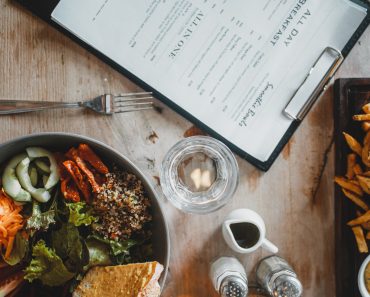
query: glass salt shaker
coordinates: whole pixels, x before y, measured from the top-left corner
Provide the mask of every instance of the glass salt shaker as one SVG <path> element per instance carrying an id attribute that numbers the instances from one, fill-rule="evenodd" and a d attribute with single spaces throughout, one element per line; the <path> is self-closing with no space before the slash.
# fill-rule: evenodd
<path id="1" fill-rule="evenodd" d="M 248 282 L 245 270 L 243 266 L 236 258 L 230 257 L 222 257 L 217 260 L 211 265 L 210 274 L 211 279 L 215 290 L 219 293 L 221 297 L 246 297 L 248 294 Z"/>
<path id="2" fill-rule="evenodd" d="M 302 285 L 298 279 L 296 274 L 290 265 L 283 258 L 274 255 L 261 260 L 257 267 L 256 274 L 258 284 L 272 297 L 298 297 L 302 296 Z"/>

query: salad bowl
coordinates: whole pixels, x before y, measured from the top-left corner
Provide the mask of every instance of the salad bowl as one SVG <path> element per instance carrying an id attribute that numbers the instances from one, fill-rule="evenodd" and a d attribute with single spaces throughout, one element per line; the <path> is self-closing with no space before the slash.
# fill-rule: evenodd
<path id="1" fill-rule="evenodd" d="M 42 147 L 54 151 L 64 151 L 73 146 L 77 146 L 82 143 L 89 145 L 101 158 L 106 164 L 112 164 L 137 176 L 141 181 L 147 195 L 151 201 L 152 227 L 151 226 L 152 236 L 153 254 L 152 259 L 147 259 L 157 261 L 163 265 L 164 270 L 159 281 L 160 286 L 163 288 L 167 273 L 169 262 L 170 245 L 168 228 L 164 214 L 160 204 L 159 197 L 151 183 L 139 168 L 134 165 L 129 159 L 114 149 L 103 143 L 88 137 L 69 133 L 64 133 L 52 132 L 48 133 L 33 134 L 13 139 L 0 145 L 0 166 L 7 162 L 13 156 L 23 151 L 29 147 Z"/>

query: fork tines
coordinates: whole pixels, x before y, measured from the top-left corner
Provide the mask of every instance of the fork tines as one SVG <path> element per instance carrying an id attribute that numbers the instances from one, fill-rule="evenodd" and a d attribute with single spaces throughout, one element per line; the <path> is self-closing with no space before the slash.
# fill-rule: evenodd
<path id="1" fill-rule="evenodd" d="M 154 98 L 151 96 L 152 92 L 139 92 L 137 93 L 129 93 L 121 94 L 114 96 L 113 100 L 114 106 L 114 113 L 121 113 L 135 111 L 152 109 L 154 105 L 153 106 L 153 101 L 150 101 Z"/>

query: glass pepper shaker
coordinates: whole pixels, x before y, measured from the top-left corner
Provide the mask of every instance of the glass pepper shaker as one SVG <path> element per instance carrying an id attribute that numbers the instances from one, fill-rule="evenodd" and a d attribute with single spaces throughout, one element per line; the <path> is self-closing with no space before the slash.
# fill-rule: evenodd
<path id="1" fill-rule="evenodd" d="M 248 283 L 246 274 L 245 270 L 243 266 L 236 258 L 230 257 L 222 257 L 217 260 L 211 265 L 210 274 L 211 279 L 215 289 L 219 293 L 221 297 L 246 297 L 248 294 Z"/>
<path id="2" fill-rule="evenodd" d="M 258 284 L 272 297 L 298 297 L 302 296 L 302 285 L 298 279 L 296 274 L 290 265 L 283 258 L 274 255 L 261 260 L 257 267 L 256 272 L 256 276 Z"/>

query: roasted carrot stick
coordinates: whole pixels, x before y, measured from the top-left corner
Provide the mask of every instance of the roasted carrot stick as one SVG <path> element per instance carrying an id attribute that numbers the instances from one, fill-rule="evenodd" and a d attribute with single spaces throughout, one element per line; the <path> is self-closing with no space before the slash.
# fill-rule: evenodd
<path id="1" fill-rule="evenodd" d="M 76 184 L 78 188 L 82 193 L 86 201 L 89 202 L 90 198 L 90 188 L 84 177 L 81 173 L 81 172 L 75 162 L 70 160 L 68 160 L 63 162 L 64 167 L 65 167 L 72 178 Z"/>
<path id="2" fill-rule="evenodd" d="M 61 191 L 66 200 L 70 200 L 74 202 L 79 202 L 80 200 L 80 196 L 77 189 L 76 185 L 72 179 L 73 178 L 68 178 L 61 181 Z"/>
<path id="3" fill-rule="evenodd" d="M 75 161 L 80 170 L 85 174 L 92 188 L 95 193 L 99 192 L 101 187 L 100 186 L 97 182 L 94 175 L 89 169 L 83 159 L 79 156 L 78 151 L 74 148 L 73 147 L 67 152 L 66 156 L 71 159 Z"/>
<path id="4" fill-rule="evenodd" d="M 105 174 L 107 174 L 109 171 L 107 167 L 102 161 L 93 151 L 87 144 L 80 144 L 78 148 L 79 156 L 85 161 L 86 161 L 100 173 Z"/>

